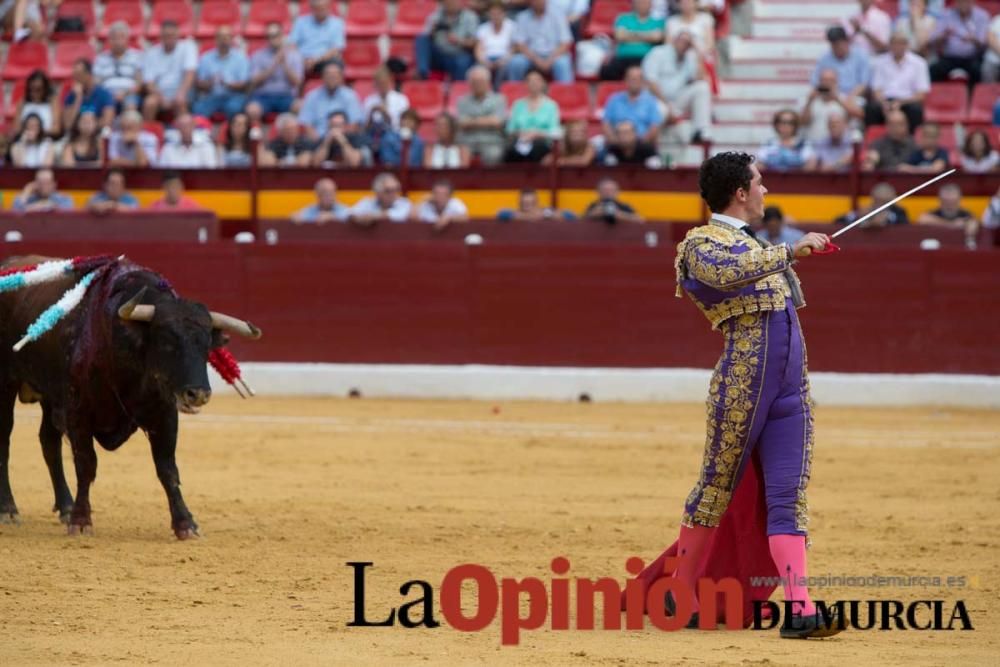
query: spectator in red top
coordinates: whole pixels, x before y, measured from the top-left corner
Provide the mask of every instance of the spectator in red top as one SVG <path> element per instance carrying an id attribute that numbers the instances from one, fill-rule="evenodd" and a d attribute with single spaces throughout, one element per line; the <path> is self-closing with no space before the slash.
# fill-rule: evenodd
<path id="1" fill-rule="evenodd" d="M 203 210 L 202 206 L 184 195 L 184 185 L 178 172 L 169 171 L 164 174 L 162 183 L 164 196 L 150 205 L 149 209 L 160 211 L 180 211 Z"/>

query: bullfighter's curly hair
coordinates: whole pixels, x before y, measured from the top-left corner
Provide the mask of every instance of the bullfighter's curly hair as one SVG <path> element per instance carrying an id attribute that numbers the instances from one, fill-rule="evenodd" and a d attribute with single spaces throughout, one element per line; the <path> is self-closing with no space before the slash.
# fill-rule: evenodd
<path id="1" fill-rule="evenodd" d="M 716 213 L 724 211 L 729 205 L 739 188 L 749 190 L 752 174 L 750 166 L 755 160 L 755 156 L 741 152 L 722 152 L 706 160 L 701 166 L 699 176 L 699 187 L 701 196 L 705 201 L 712 212 Z"/>

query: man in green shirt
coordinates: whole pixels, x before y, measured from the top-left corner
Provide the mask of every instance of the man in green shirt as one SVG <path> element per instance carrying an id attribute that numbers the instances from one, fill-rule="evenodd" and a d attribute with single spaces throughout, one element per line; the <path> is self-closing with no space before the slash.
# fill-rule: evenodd
<path id="1" fill-rule="evenodd" d="M 621 14 L 616 19 L 614 26 L 614 34 L 616 49 L 614 57 L 601 68 L 601 79 L 621 81 L 628 66 L 638 65 L 652 48 L 665 40 L 665 20 L 654 18 L 651 14 L 652 0 L 633 0 L 633 12 Z"/>

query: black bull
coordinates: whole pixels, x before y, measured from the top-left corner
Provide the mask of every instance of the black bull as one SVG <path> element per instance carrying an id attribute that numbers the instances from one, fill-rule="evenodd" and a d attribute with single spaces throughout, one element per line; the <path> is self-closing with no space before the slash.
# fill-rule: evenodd
<path id="1" fill-rule="evenodd" d="M 96 477 L 97 463 L 94 440 L 107 450 L 116 450 L 139 428 L 147 433 L 157 474 L 168 498 L 173 531 L 181 539 L 197 536 L 198 527 L 182 497 L 175 456 L 179 411 L 196 412 L 211 396 L 206 364 L 210 349 L 226 344 L 226 330 L 255 338 L 261 334 L 253 325 L 211 312 L 201 304 L 179 298 L 162 276 L 126 261 L 115 261 L 103 270 L 89 288 L 82 302 L 49 332 L 16 353 L 11 348 L 43 310 L 58 300 L 79 279 L 78 275 L 0 295 L 0 520 L 16 521 L 18 516 L 8 476 L 9 447 L 16 399 L 41 403 L 42 415 L 39 437 L 55 493 L 55 508 L 71 534 L 91 532 L 90 487 Z M 64 434 L 71 445 L 78 486 L 74 502 L 62 469 L 61 442 Z M 3 261 L 2 268 L 31 264 L 48 258 L 26 257 Z"/>

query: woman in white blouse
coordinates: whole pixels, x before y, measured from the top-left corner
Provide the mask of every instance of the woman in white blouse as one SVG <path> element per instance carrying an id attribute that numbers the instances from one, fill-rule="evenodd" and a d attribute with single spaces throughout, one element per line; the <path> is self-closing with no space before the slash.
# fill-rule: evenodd
<path id="1" fill-rule="evenodd" d="M 37 169 L 52 166 L 54 158 L 54 148 L 52 140 L 45 135 L 41 119 L 37 114 L 29 114 L 24 120 L 19 136 L 10 149 L 13 165 L 17 167 Z"/>
<path id="2" fill-rule="evenodd" d="M 910 0 L 909 5 L 910 9 L 908 15 L 897 18 L 894 28 L 894 32 L 906 35 L 909 41 L 909 48 L 919 55 L 926 58 L 928 54 L 929 41 L 934 29 L 936 21 L 935 17 L 927 13 L 927 0 Z"/>
<path id="3" fill-rule="evenodd" d="M 44 132 L 50 136 L 57 136 L 61 134 L 59 99 L 54 86 L 43 70 L 32 71 L 25 82 L 25 91 L 23 99 L 19 102 L 16 112 L 16 117 L 21 123 L 30 115 L 37 115 L 42 123 Z"/>
<path id="4" fill-rule="evenodd" d="M 715 20 L 712 15 L 698 9 L 697 0 L 679 0 L 679 13 L 668 18 L 666 25 L 667 41 L 672 43 L 679 32 L 686 29 L 692 34 L 694 45 L 700 56 L 714 62 L 715 42 Z"/>
<path id="5" fill-rule="evenodd" d="M 435 169 L 454 169 L 468 167 L 470 160 L 470 155 L 467 147 L 457 144 L 455 140 L 457 128 L 457 123 L 455 118 L 449 114 L 445 113 L 435 118 L 435 125 L 436 137 L 434 143 L 425 147 L 424 156 L 424 167 Z"/>
<path id="6" fill-rule="evenodd" d="M 967 134 L 961 154 L 961 167 L 963 171 L 971 173 L 985 173 L 997 169 L 1000 164 L 1000 155 L 991 147 L 988 136 L 984 131 L 977 130 Z"/>
<path id="7" fill-rule="evenodd" d="M 515 24 L 507 15 L 502 0 L 493 0 L 490 4 L 488 12 L 488 20 L 479 26 L 476 33 L 477 43 L 475 49 L 475 56 L 478 63 L 488 68 L 492 72 L 495 83 L 499 72 L 503 72 L 512 54 L 512 40 Z"/>

